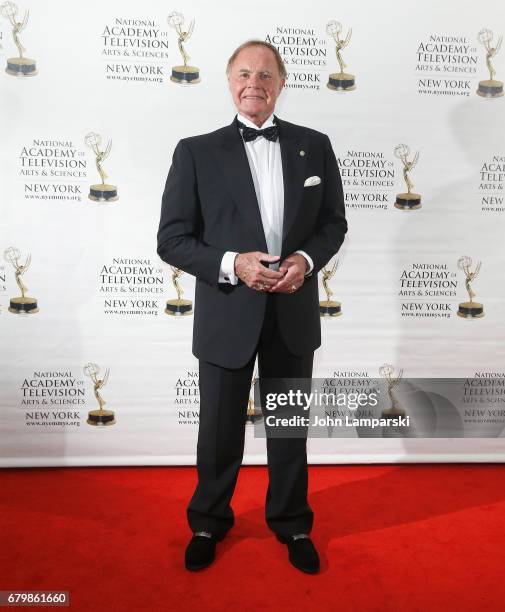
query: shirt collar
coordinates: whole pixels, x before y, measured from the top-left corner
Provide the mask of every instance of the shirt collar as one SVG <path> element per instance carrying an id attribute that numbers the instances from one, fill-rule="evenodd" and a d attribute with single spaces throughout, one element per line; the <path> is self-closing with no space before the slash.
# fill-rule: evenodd
<path id="1" fill-rule="evenodd" d="M 257 126 L 252 122 L 238 113 L 237 116 L 238 121 L 242 122 L 246 126 L 255 129 L 264 129 L 270 127 L 274 125 L 274 114 L 272 113 L 265 121 L 260 127 Z"/>

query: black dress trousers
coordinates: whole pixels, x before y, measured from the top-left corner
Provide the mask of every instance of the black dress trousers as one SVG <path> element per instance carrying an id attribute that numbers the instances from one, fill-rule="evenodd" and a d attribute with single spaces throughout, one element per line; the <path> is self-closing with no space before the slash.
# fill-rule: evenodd
<path id="1" fill-rule="evenodd" d="M 313 351 L 300 356 L 293 355 L 286 347 L 279 332 L 276 317 L 276 294 L 268 294 L 263 325 L 258 345 L 250 361 L 243 367 L 236 369 L 228 369 L 199 359 L 200 415 L 197 449 L 197 462 L 198 484 L 186 510 L 191 531 L 206 531 L 222 535 L 234 525 L 234 514 L 230 504 L 243 456 L 248 402 L 256 355 L 258 355 L 259 381 L 262 400 L 265 386 L 261 379 L 284 378 L 312 379 Z M 292 438 L 266 437 L 269 483 L 266 494 L 265 513 L 266 522 L 274 532 L 285 536 L 310 532 L 313 524 L 313 513 L 307 501 L 308 478 L 306 444 L 306 436 Z"/>

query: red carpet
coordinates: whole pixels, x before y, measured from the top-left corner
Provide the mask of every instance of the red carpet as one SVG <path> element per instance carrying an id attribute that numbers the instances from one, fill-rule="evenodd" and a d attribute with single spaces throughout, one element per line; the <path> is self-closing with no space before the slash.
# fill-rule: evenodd
<path id="1" fill-rule="evenodd" d="M 185 506 L 193 490 L 196 476 L 194 468 L 74 468 L 1 470 L 2 536 L 0 590 L 69 590 L 72 611 L 198 610 L 203 611 L 343 610 L 358 611 L 460 611 L 503 610 L 505 598 L 505 492 L 503 484 L 505 468 L 500 465 L 413 465 L 407 466 L 314 466 L 310 472 L 311 503 L 316 517 L 312 535 L 321 555 L 322 571 L 318 576 L 303 575 L 288 564 L 286 550 L 267 529 L 262 515 L 267 473 L 264 467 L 242 467 L 234 501 L 236 525 L 226 540 L 218 546 L 218 558 L 213 566 L 197 574 L 183 569 L 183 552 L 190 535 L 185 519 Z"/>

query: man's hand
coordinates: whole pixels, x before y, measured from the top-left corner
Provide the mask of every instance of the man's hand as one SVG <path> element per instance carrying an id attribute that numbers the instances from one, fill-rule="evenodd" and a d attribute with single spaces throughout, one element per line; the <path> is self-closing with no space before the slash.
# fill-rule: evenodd
<path id="1" fill-rule="evenodd" d="M 279 270 L 283 275 L 282 279 L 269 289 L 270 292 L 293 293 L 303 285 L 305 277 L 305 274 L 310 266 L 307 261 L 300 253 L 294 253 L 284 259 L 279 268 Z"/>
<path id="2" fill-rule="evenodd" d="M 284 272 L 271 270 L 260 262 L 276 262 L 281 258 L 278 256 L 274 256 L 267 253 L 257 251 L 244 253 L 237 255 L 234 262 L 235 274 L 250 288 L 260 291 L 267 291 L 278 283 L 284 277 Z"/>

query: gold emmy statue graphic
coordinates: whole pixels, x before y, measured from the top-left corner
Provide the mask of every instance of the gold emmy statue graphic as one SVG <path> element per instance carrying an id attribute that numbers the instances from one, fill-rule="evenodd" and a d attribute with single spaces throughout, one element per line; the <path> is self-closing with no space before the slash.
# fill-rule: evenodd
<path id="1" fill-rule="evenodd" d="M 95 363 L 89 363 L 84 366 L 83 371 L 85 375 L 91 378 L 94 386 L 94 395 L 99 405 L 99 409 L 89 411 L 88 414 L 87 423 L 93 426 L 108 426 L 116 423 L 114 412 L 103 408 L 106 402 L 101 396 L 100 391 L 107 383 L 109 375 L 109 369 L 107 369 L 103 378 L 101 380 L 98 376 L 101 368 Z"/>
<path id="2" fill-rule="evenodd" d="M 89 199 L 98 202 L 113 202 L 118 200 L 118 194 L 116 186 L 104 183 L 108 177 L 102 166 L 102 162 L 107 158 L 110 153 L 112 143 L 110 139 L 104 151 L 99 150 L 102 140 L 100 135 L 91 131 L 85 137 L 85 144 L 95 153 L 96 159 L 96 167 L 101 179 L 101 184 L 95 184 L 90 186 L 90 192 L 88 196 Z"/>
<path id="3" fill-rule="evenodd" d="M 395 375 L 395 370 L 393 366 L 389 364 L 384 364 L 379 369 L 379 375 L 386 379 L 388 386 L 388 395 L 391 402 L 391 407 L 382 411 L 381 416 L 383 418 L 394 416 L 405 416 L 406 412 L 400 405 L 394 393 L 394 389 L 401 381 L 403 374 L 403 369 L 399 369 L 398 375 Z"/>
<path id="4" fill-rule="evenodd" d="M 196 84 L 200 82 L 200 78 L 199 69 L 193 66 L 187 65 L 190 58 L 183 45 L 188 41 L 192 34 L 194 29 L 194 18 L 191 22 L 187 31 L 182 30 L 185 19 L 181 13 L 177 12 L 172 12 L 167 19 L 169 26 L 175 29 L 178 35 L 178 45 L 183 61 L 183 65 L 175 66 L 172 69 L 171 81 L 180 84 Z"/>
<path id="5" fill-rule="evenodd" d="M 262 414 L 261 407 L 256 407 L 254 397 L 254 390 L 255 384 L 258 379 L 258 374 L 255 372 L 252 379 L 251 386 L 251 391 L 252 397 L 250 396 L 248 400 L 246 424 L 253 424 L 261 419 L 263 415 Z"/>
<path id="6" fill-rule="evenodd" d="M 470 319 L 480 318 L 484 316 L 483 304 L 472 301 L 476 294 L 471 288 L 471 284 L 477 276 L 480 270 L 481 262 L 478 262 L 473 273 L 470 269 L 472 265 L 472 259 L 467 256 L 462 256 L 457 263 L 459 269 L 465 273 L 465 286 L 469 296 L 469 302 L 464 302 L 459 304 L 457 315 L 463 318 Z"/>
<path id="7" fill-rule="evenodd" d="M 18 6 L 13 2 L 7 1 L 0 4 L 0 12 L 2 16 L 9 20 L 12 26 L 12 32 L 15 44 L 19 53 L 19 57 L 13 58 L 8 58 L 7 63 L 6 71 L 9 75 L 24 77 L 37 75 L 36 60 L 27 58 L 23 55 L 26 50 L 21 43 L 18 35 L 23 31 L 27 24 L 29 16 L 29 11 L 25 11 L 24 18 L 20 21 L 16 21 L 15 17 L 18 12 Z"/>
<path id="8" fill-rule="evenodd" d="M 490 60 L 499 52 L 503 38 L 501 35 L 494 47 L 491 44 L 494 35 L 492 31 L 488 29 L 482 29 L 478 35 L 478 40 L 486 48 L 486 63 L 490 76 L 488 80 L 480 81 L 477 92 L 478 95 L 485 98 L 494 98 L 504 96 L 503 82 L 494 79 L 496 72 Z"/>
<path id="9" fill-rule="evenodd" d="M 327 298 L 327 299 L 319 302 L 320 310 L 320 316 L 331 316 L 335 317 L 342 315 L 341 302 L 330 300 L 333 293 L 330 288 L 328 282 L 334 275 L 337 269 L 338 261 L 336 258 L 331 268 L 323 267 L 322 272 L 322 282 Z"/>
<path id="10" fill-rule="evenodd" d="M 33 314 L 39 312 L 38 304 L 36 299 L 31 297 L 26 297 L 27 287 L 23 284 L 22 276 L 29 268 L 31 261 L 31 254 L 28 255 L 24 264 L 20 264 L 19 260 L 21 256 L 20 251 L 16 248 L 10 247 L 5 250 L 4 255 L 5 260 L 11 264 L 15 270 L 15 274 L 16 282 L 21 292 L 21 297 L 10 298 L 10 305 L 8 310 L 12 313 L 17 314 Z"/>
<path id="11" fill-rule="evenodd" d="M 189 300 L 181 299 L 184 292 L 178 281 L 179 277 L 183 274 L 182 270 L 173 266 L 170 266 L 172 270 L 172 281 L 177 293 L 177 299 L 168 300 L 166 304 L 166 308 L 164 312 L 169 315 L 178 316 L 188 315 L 192 314 L 192 302 Z"/>
<path id="12" fill-rule="evenodd" d="M 407 160 L 410 153 L 410 148 L 404 144 L 400 144 L 395 147 L 394 152 L 395 156 L 403 162 L 403 175 L 407 188 L 407 193 L 397 194 L 394 206 L 401 210 L 413 210 L 421 208 L 421 195 L 412 192 L 414 185 L 410 179 L 409 174 L 417 164 L 419 157 L 419 152 L 416 153 L 411 161 Z"/>
<path id="13" fill-rule="evenodd" d="M 347 66 L 343 60 L 341 52 L 349 43 L 352 35 L 352 28 L 349 29 L 346 36 L 343 40 L 339 37 L 342 31 L 342 24 L 334 20 L 327 23 L 326 30 L 327 34 L 334 40 L 336 47 L 336 56 L 340 68 L 340 72 L 330 74 L 327 86 L 330 90 L 345 91 L 351 91 L 356 89 L 355 80 L 355 76 L 344 72 L 344 70 Z"/>

